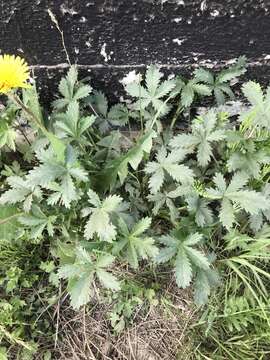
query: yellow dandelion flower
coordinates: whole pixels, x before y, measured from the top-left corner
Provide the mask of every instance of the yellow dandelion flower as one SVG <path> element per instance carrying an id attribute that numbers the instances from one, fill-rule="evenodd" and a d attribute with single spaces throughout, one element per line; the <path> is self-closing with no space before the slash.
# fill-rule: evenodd
<path id="1" fill-rule="evenodd" d="M 27 82 L 30 75 L 29 68 L 27 64 L 24 59 L 20 58 L 19 56 L 15 57 L 14 55 L 0 55 L 0 93 L 6 93 L 15 88 L 28 88 L 31 86 Z"/>

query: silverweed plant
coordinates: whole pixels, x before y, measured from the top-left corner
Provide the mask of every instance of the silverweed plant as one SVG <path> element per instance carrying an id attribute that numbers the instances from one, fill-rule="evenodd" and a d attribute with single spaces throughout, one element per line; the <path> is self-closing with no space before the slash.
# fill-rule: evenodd
<path id="1" fill-rule="evenodd" d="M 133 81 L 124 83 L 127 101 L 110 107 L 105 95 L 79 79 L 76 66 L 72 66 L 59 85 L 59 93 L 53 103 L 51 113 L 47 118 L 40 104 L 34 83 L 29 82 L 29 69 L 25 62 L 17 57 L 5 55 L 0 57 L 0 91 L 7 95 L 7 101 L 0 114 L 1 180 L 0 213 L 0 267 L 3 298 L 0 302 L 0 336 L 4 345 L 0 348 L 0 359 L 8 359 L 16 347 L 18 358 L 34 357 L 39 350 L 41 334 L 55 334 L 54 323 L 48 320 L 49 309 L 57 306 L 68 297 L 72 307 L 76 310 L 114 299 L 114 309 L 107 315 L 115 332 L 124 331 L 133 312 L 140 303 L 136 294 L 151 300 L 162 295 L 156 290 L 134 286 L 134 295 L 126 284 L 131 275 L 157 279 L 158 272 L 172 273 L 176 285 L 191 292 L 200 320 L 189 329 L 197 344 L 190 358 L 211 359 L 267 359 L 270 341 L 269 322 L 270 190 L 269 186 L 270 166 L 270 89 L 263 90 L 258 83 L 250 81 L 241 86 L 247 109 L 236 116 L 222 110 L 222 105 L 235 97 L 229 84 L 245 72 L 245 59 L 241 58 L 231 67 L 218 74 L 199 68 L 191 79 L 184 79 L 181 75 L 166 80 L 158 67 L 151 65 Z M 199 114 L 196 109 L 206 96 L 214 105 Z M 51 349 L 43 353 L 45 359 L 51 359 Z M 186 125 L 186 131 L 178 130 L 181 122 Z M 25 133 L 31 129 L 31 140 Z M 29 300 L 33 303 L 30 309 L 26 305 Z"/>

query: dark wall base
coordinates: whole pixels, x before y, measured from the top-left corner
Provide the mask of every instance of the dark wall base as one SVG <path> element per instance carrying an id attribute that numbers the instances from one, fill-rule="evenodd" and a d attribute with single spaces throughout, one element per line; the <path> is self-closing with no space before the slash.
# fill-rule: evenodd
<path id="1" fill-rule="evenodd" d="M 269 72 L 268 68 L 270 57 L 270 0 L 183 0 L 72 0 L 10 0 L 2 3 L 0 10 L 0 53 L 16 53 L 24 56 L 35 69 L 35 73 L 48 88 L 44 90 L 44 97 L 50 97 L 55 78 L 59 78 L 67 62 L 60 35 L 48 14 L 48 8 L 54 13 L 64 34 L 66 46 L 71 62 L 81 65 L 83 74 L 90 70 L 94 87 L 105 86 L 112 97 L 119 89 L 118 80 L 135 67 L 140 70 L 150 63 L 158 63 L 169 72 L 191 71 L 198 64 L 213 66 L 225 64 L 242 54 L 247 56 L 250 69 L 248 77 L 267 82 Z"/>

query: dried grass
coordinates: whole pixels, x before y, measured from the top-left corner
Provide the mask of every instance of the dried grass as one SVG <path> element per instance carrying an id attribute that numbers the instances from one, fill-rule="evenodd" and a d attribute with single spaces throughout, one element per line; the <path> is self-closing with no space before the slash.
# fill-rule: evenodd
<path id="1" fill-rule="evenodd" d="M 189 347 L 190 343 L 187 330 L 189 325 L 194 319 L 194 313 L 192 309 L 191 298 L 189 291 L 181 291 L 171 281 L 163 293 L 165 296 L 161 298 L 159 305 L 150 307 L 146 313 L 146 306 L 140 306 L 135 313 L 132 324 L 124 331 L 119 335 L 114 335 L 110 323 L 107 318 L 107 315 L 110 310 L 110 305 L 96 304 L 88 311 L 82 310 L 79 312 L 75 313 L 68 307 L 62 306 L 58 314 L 58 337 L 54 359 L 65 360 L 158 360 L 191 359 L 192 355 Z M 170 297 L 170 303 L 162 300 Z"/>

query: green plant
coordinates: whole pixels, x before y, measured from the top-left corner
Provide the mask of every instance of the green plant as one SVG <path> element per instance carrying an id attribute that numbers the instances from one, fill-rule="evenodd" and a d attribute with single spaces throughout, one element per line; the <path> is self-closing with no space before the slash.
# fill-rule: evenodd
<path id="1" fill-rule="evenodd" d="M 118 222 L 119 232 L 119 239 L 115 245 L 113 249 L 113 254 L 124 254 L 130 266 L 136 270 L 139 266 L 139 259 L 144 259 L 155 258 L 158 252 L 158 249 L 155 245 L 155 240 L 148 236 L 141 236 L 150 228 L 151 222 L 151 218 L 143 218 L 129 230 L 127 225 L 121 217 Z"/>
<path id="2" fill-rule="evenodd" d="M 98 195 L 92 190 L 88 190 L 88 195 L 90 204 L 94 206 L 93 208 L 88 207 L 83 209 L 83 216 L 90 215 L 88 222 L 86 223 L 84 235 L 86 239 L 93 239 L 95 232 L 102 242 L 103 241 L 112 242 L 116 237 L 117 233 L 115 227 L 110 220 L 110 215 L 118 210 L 122 200 L 120 196 L 114 195 L 108 197 L 103 201 L 101 201 Z"/>
<path id="3" fill-rule="evenodd" d="M 72 306 L 76 309 L 88 302 L 93 291 L 91 288 L 96 277 L 104 287 L 114 290 L 119 290 L 120 286 L 115 277 L 105 270 L 105 269 L 113 263 L 114 259 L 110 254 L 102 254 L 95 259 L 90 256 L 85 249 L 78 247 L 74 252 L 74 258 L 71 263 L 67 263 L 64 261 L 59 270 L 58 274 L 60 278 L 68 279 L 68 290 L 70 294 Z"/>
<path id="4" fill-rule="evenodd" d="M 243 56 L 238 59 L 237 63 L 228 68 L 223 70 L 218 74 L 216 76 L 208 70 L 201 68 L 197 69 L 194 73 L 196 81 L 204 83 L 208 88 L 210 93 L 213 93 L 216 101 L 219 106 L 225 103 L 227 97 L 234 100 L 234 94 L 231 89 L 230 85 L 230 81 L 234 81 L 240 76 L 246 72 L 246 58 Z"/>
<path id="5" fill-rule="evenodd" d="M 112 305 L 112 310 L 107 314 L 114 332 L 121 333 L 128 325 L 133 323 L 133 316 L 136 308 L 144 306 L 146 311 L 150 306 L 155 306 L 159 303 L 154 289 L 146 287 L 144 284 L 139 284 L 130 280 L 123 283 L 120 291 L 114 294 L 112 294 L 112 298 L 108 297 L 108 299 Z"/>
<path id="6" fill-rule="evenodd" d="M 62 97 L 58 99 L 53 102 L 53 106 L 58 110 L 66 109 L 69 105 L 85 98 L 90 94 L 92 90 L 91 86 L 83 84 L 83 83 L 78 81 L 78 71 L 76 67 L 72 66 L 68 72 L 66 77 L 61 80 L 58 88 L 60 93 Z"/>
<path id="7" fill-rule="evenodd" d="M 217 116 L 212 110 L 205 115 L 196 119 L 196 120 L 192 125 L 192 134 L 181 134 L 176 136 L 170 141 L 170 145 L 174 148 L 178 149 L 176 153 L 179 153 L 180 149 L 189 153 L 196 151 L 198 164 L 203 167 L 208 165 L 213 157 L 213 147 L 215 143 L 224 140 L 226 137 L 225 133 L 225 129 L 218 128 L 217 120 Z"/>
<path id="8" fill-rule="evenodd" d="M 207 188 L 205 193 L 205 197 L 209 199 L 217 199 L 221 200 L 221 205 L 219 214 L 219 218 L 222 224 L 228 229 L 230 229 L 236 221 L 235 215 L 235 211 L 244 210 L 248 213 L 252 215 L 258 214 L 260 210 L 264 210 L 269 206 L 265 197 L 259 193 L 258 193 L 253 190 L 247 190 L 243 189 L 247 182 L 247 177 L 242 175 L 241 173 L 235 173 L 231 180 L 230 184 L 227 187 L 224 177 L 220 172 L 214 175 L 213 181 L 215 185 L 215 188 Z"/>
<path id="9" fill-rule="evenodd" d="M 12 133 L 18 116 L 31 119 L 36 139 L 27 145 L 27 154 L 22 150 L 16 154 L 20 166 L 7 156 L 8 148 L 16 149 L 16 138 L 11 142 L 3 135 L 1 155 L 0 237 L 1 277 L 4 287 L 4 308 L 11 292 L 20 298 L 22 289 L 41 286 L 38 292 L 40 299 L 51 298 L 49 306 L 63 297 L 62 289 L 69 294 L 72 307 L 77 309 L 105 299 L 115 302 L 110 318 L 112 327 L 118 332 L 125 328 L 141 298 L 147 297 L 146 290 L 126 285 L 128 272 L 140 277 L 140 271 L 145 268 L 154 279 L 161 268 L 173 273 L 177 286 L 190 289 L 200 310 L 205 305 L 205 312 L 198 326 L 205 326 L 217 359 L 235 358 L 236 345 L 242 346 L 239 355 L 252 358 L 251 349 L 256 344 L 259 354 L 267 354 L 269 313 L 267 295 L 269 284 L 269 175 L 270 164 L 268 110 L 268 98 L 258 84 L 249 82 L 243 86 L 243 93 L 251 103 L 251 108 L 240 115 L 237 122 L 227 114 L 219 113 L 217 108 L 209 109 L 205 114 L 192 118 L 190 131 L 179 133 L 174 127 L 186 111 L 193 117 L 193 108 L 200 97 L 214 94 L 218 103 L 224 102 L 224 95 L 233 96 L 228 83 L 244 72 L 243 58 L 236 65 L 215 76 L 204 70 L 197 70 L 192 79 L 162 80 L 164 74 L 153 64 L 147 69 L 146 76 L 125 86 L 129 102 L 109 107 L 105 95 L 79 80 L 77 68 L 73 65 L 59 86 L 60 98 L 54 101 L 50 121 L 46 120 L 40 107 L 35 89 L 25 89 L 22 100 L 12 95 L 16 108 L 8 103 L 3 112 L 3 127 Z M 12 341 L 13 327 L 29 329 L 21 325 L 20 313 L 26 313 L 21 302 L 8 311 L 20 320 L 11 324 L 2 320 L 0 329 L 5 339 L 3 355 Z M 140 130 L 128 137 L 114 127 L 130 125 L 133 118 L 140 121 Z M 208 357 L 210 349 L 204 349 L 204 340 L 195 355 Z M 244 333 L 243 339 L 235 337 L 241 328 L 252 329 L 254 336 Z M 25 331 L 21 331 L 16 339 L 18 346 L 25 340 L 30 341 Z M 48 328 L 42 322 L 33 328 Z M 170 129 L 165 129 L 171 116 Z M 38 302 L 34 301 L 34 308 L 38 307 Z M 29 311 L 26 316 L 35 316 Z M 25 253 L 30 254 L 26 262 Z"/>
<path id="10" fill-rule="evenodd" d="M 80 117 L 79 106 L 78 102 L 70 102 L 65 113 L 60 113 L 55 115 L 56 122 L 55 123 L 55 127 L 57 132 L 61 138 L 68 138 L 71 143 L 86 144 L 87 140 L 85 139 L 84 134 L 91 126 L 95 120 L 95 115 Z"/>
<path id="11" fill-rule="evenodd" d="M 195 233 L 186 237 L 180 232 L 176 232 L 170 236 L 163 236 L 159 241 L 167 247 L 161 250 L 157 260 L 159 263 L 163 263 L 175 257 L 174 265 L 175 267 L 176 281 L 179 287 L 183 287 L 184 288 L 190 285 L 192 278 L 193 272 L 193 268 L 197 268 L 201 271 L 209 269 L 210 265 L 207 259 L 203 253 L 197 249 L 193 247 L 202 240 L 202 235 L 198 233 Z"/>
<path id="12" fill-rule="evenodd" d="M 144 110 L 148 108 L 152 113 L 159 112 L 162 117 L 169 112 L 169 106 L 161 99 L 169 95 L 175 86 L 175 82 L 172 80 L 167 80 L 160 82 L 163 75 L 157 67 L 153 65 L 148 67 L 145 78 L 145 86 L 141 85 L 141 83 L 133 82 L 127 85 L 126 88 L 127 93 L 138 100 L 133 104 L 132 108 L 135 110 L 140 111 Z"/>
<path id="13" fill-rule="evenodd" d="M 129 123 L 129 113 L 127 107 L 123 104 L 117 104 L 113 106 L 108 111 L 108 100 L 102 92 L 98 91 L 94 91 L 92 95 L 86 100 L 86 104 L 89 104 L 93 109 L 96 116 L 96 120 L 95 121 L 99 129 L 102 134 L 108 132 L 109 129 L 114 126 L 123 127 Z"/>

